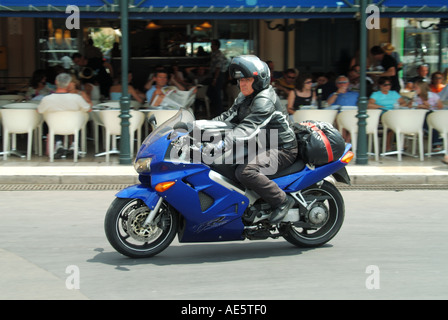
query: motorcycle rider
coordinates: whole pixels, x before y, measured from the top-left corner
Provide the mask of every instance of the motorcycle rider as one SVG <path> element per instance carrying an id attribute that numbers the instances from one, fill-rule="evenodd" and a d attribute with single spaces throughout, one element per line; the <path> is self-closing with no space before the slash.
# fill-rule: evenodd
<path id="1" fill-rule="evenodd" d="M 226 133 L 224 140 L 214 144 L 210 143 L 204 147 L 204 153 L 218 152 L 231 147 L 239 140 L 247 140 L 259 134 L 261 129 L 270 130 L 276 130 L 278 138 L 277 147 L 268 148 L 256 156 L 256 161 L 237 165 L 235 173 L 236 177 L 245 187 L 254 191 L 274 208 L 269 218 L 270 223 L 275 224 L 279 223 L 294 204 L 294 200 L 289 196 L 273 181 L 263 174 L 263 169 L 273 166 L 280 170 L 287 168 L 296 160 L 298 150 L 296 138 L 286 108 L 281 102 L 270 83 L 270 72 L 267 64 L 254 55 L 241 55 L 232 59 L 229 68 L 230 76 L 238 81 L 238 85 L 241 91 L 229 110 L 211 120 L 231 122 L 234 126 L 231 131 Z"/>

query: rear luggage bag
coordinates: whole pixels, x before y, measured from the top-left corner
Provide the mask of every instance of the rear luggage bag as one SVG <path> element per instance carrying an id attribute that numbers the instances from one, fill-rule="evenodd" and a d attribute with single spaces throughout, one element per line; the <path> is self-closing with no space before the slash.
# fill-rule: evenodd
<path id="1" fill-rule="evenodd" d="M 294 129 L 298 143 L 299 155 L 305 162 L 315 166 L 323 165 L 339 159 L 342 156 L 345 149 L 345 141 L 340 132 L 329 123 L 309 120 L 294 124 Z"/>

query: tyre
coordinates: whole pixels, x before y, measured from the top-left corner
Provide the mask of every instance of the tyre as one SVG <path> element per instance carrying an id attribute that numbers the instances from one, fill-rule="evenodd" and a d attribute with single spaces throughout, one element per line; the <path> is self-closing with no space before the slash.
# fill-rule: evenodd
<path id="1" fill-rule="evenodd" d="M 301 193 L 308 205 L 315 200 L 310 209 L 300 208 L 300 219 L 299 223 L 289 224 L 285 224 L 280 227 L 280 231 L 285 240 L 299 247 L 303 247 L 308 248 L 321 246 L 331 240 L 339 231 L 344 221 L 345 209 L 343 198 L 338 189 L 330 182 L 324 181 L 321 186 L 315 185 L 303 190 Z M 294 208 L 299 208 L 297 203 Z"/>
<path id="2" fill-rule="evenodd" d="M 153 221 L 149 226 L 145 227 L 143 225 L 151 210 L 145 204 L 142 200 L 136 199 L 128 199 L 116 198 L 110 206 L 106 214 L 104 225 L 106 236 L 109 242 L 115 250 L 122 254 L 132 258 L 145 258 L 153 256 L 161 252 L 168 247 L 173 240 L 177 232 L 179 218 L 177 212 L 169 206 L 166 202 L 162 202 L 160 208 Z"/>

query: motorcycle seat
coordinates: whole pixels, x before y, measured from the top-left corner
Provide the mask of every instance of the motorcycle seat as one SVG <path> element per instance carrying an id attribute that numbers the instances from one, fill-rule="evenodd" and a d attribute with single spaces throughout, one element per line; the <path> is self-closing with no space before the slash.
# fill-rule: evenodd
<path id="1" fill-rule="evenodd" d="M 301 171 L 305 168 L 306 164 L 302 159 L 298 158 L 292 165 L 280 171 L 275 174 L 271 175 L 267 175 L 268 178 L 272 180 L 273 179 L 278 178 L 296 173 Z"/>

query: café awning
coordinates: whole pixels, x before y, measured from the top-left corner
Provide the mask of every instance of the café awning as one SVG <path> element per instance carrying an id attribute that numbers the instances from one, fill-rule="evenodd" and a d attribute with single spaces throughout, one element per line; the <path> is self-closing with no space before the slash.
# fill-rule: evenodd
<path id="1" fill-rule="evenodd" d="M 190 19 L 203 18 L 205 14 L 210 19 L 249 19 L 300 18 L 353 17 L 359 13 L 360 0 L 216 0 L 212 2 L 205 0 L 168 0 L 164 1 L 146 0 L 129 0 L 128 13 L 130 19 L 154 19 L 154 15 L 158 19 Z M 67 5 L 75 5 L 79 8 L 82 18 L 120 18 L 119 0 L 13 0 L 0 0 L 0 16 L 47 17 L 65 17 Z M 376 5 L 380 8 L 383 17 L 448 17 L 448 4 L 446 0 L 428 0 L 423 2 L 419 0 L 373 0 L 367 2 Z"/>

